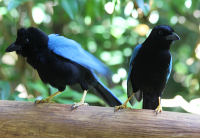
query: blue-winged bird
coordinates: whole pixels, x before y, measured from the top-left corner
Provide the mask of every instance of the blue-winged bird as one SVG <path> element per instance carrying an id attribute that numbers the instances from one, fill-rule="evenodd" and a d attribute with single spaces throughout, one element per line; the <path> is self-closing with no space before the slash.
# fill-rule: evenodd
<path id="1" fill-rule="evenodd" d="M 65 90 L 66 85 L 73 85 L 79 83 L 81 87 L 84 91 L 83 97 L 79 103 L 74 103 L 72 107 L 73 109 L 81 105 L 88 105 L 84 101 L 86 94 L 88 90 L 89 85 L 97 95 L 104 100 L 106 104 L 110 106 L 114 106 L 121 105 L 121 103 L 117 97 L 105 86 L 101 83 L 93 71 L 95 70 L 100 74 L 104 76 L 109 76 L 110 72 L 108 68 L 99 60 L 88 52 L 81 48 L 80 44 L 79 44 L 73 40 L 65 38 L 65 37 L 54 34 L 47 35 L 39 29 L 33 27 L 27 28 L 29 29 L 22 28 L 17 31 L 17 37 L 15 42 L 8 47 L 5 51 L 8 52 L 16 51 L 17 54 L 27 58 L 27 62 L 35 69 L 36 69 L 41 79 L 45 84 L 49 84 L 54 87 L 58 89 L 59 91 L 45 99 L 35 101 L 35 104 L 47 102 L 54 102 L 49 100 L 61 92 Z"/>
<path id="2" fill-rule="evenodd" d="M 180 40 L 179 35 L 175 34 L 173 29 L 169 26 L 163 25 L 158 26 L 154 27 L 147 39 L 141 44 L 136 46 L 132 54 L 129 65 L 129 71 L 127 81 L 127 91 L 128 99 L 120 106 L 115 106 L 115 111 L 123 108 L 127 108 L 127 102 L 129 101 L 132 106 L 135 102 L 135 97 L 138 102 L 143 98 L 143 109 L 152 109 L 156 111 L 156 115 L 162 111 L 161 100 L 162 93 L 165 87 L 170 75 L 172 66 L 172 57 L 169 51 L 170 49 L 170 45 L 176 40 Z"/>

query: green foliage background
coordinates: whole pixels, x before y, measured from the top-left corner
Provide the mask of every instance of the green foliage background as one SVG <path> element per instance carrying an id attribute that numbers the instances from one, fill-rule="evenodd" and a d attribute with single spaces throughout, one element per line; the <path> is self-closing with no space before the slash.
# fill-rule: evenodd
<path id="1" fill-rule="evenodd" d="M 0 56 L 2 60 L 0 60 L 0 100 L 35 101 L 36 98 L 45 98 L 58 90 L 48 86 L 44 85 L 41 81 L 36 71 L 26 63 L 26 59 L 20 56 L 17 58 L 15 54 L 10 55 L 15 62 L 12 66 L 2 61 L 5 56 L 5 50 L 9 45 L 15 41 L 17 29 L 31 26 L 39 28 L 47 34 L 56 33 L 76 41 L 81 44 L 84 49 L 90 52 L 110 67 L 114 74 L 117 74 L 119 68 L 124 68 L 128 73 L 128 65 L 131 53 L 135 46 L 145 40 L 147 35 L 139 35 L 138 28 L 145 25 L 150 29 L 157 25 L 163 24 L 172 26 L 181 39 L 171 46 L 171 51 L 173 58 L 173 69 L 168 83 L 162 97 L 164 99 L 172 99 L 178 95 L 182 96 L 188 103 L 195 98 L 199 101 L 193 107 L 200 107 L 199 93 L 199 89 L 200 73 L 199 75 L 200 64 L 199 59 L 195 56 L 198 51 L 197 46 L 199 43 L 199 22 L 200 18 L 193 15 L 199 8 L 199 0 L 132 0 L 80 0 L 16 0 L 12 1 L 8 0 L 0 0 Z M 67 87 L 65 92 L 53 98 L 55 102 L 67 104 L 71 104 L 80 100 L 82 96 L 82 91 L 79 84 L 71 87 Z M 126 76 L 117 83 L 111 84 L 101 77 L 99 78 L 124 102 L 126 99 L 126 88 L 122 86 L 122 82 L 128 77 Z M 99 105 L 106 106 L 104 102 L 93 93 L 90 89 L 85 101 L 92 105 Z M 129 2 L 134 2 L 133 10 L 143 9 L 137 18 L 133 18 L 131 14 L 127 15 L 124 12 Z M 39 8 L 44 13 L 45 19 L 40 23 L 36 23 L 33 18 L 34 8 Z M 22 93 L 15 90 L 19 84 L 23 84 L 28 94 L 23 98 L 18 95 Z M 159 20 L 153 25 L 149 20 L 151 13 L 155 12 L 159 13 Z M 114 10 L 112 14 L 108 14 L 105 9 L 105 5 L 109 2 L 114 6 Z M 182 112 L 187 112 L 180 107 L 169 107 L 163 110 Z M 141 103 L 136 103 L 133 108 L 141 108 Z M 191 1 L 191 7 L 186 7 L 186 1 Z M 185 21 L 181 22 L 183 16 Z"/>

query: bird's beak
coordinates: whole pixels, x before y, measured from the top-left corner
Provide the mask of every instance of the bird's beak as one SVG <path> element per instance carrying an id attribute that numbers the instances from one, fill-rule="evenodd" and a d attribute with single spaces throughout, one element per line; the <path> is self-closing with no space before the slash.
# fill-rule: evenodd
<path id="1" fill-rule="evenodd" d="M 15 51 L 20 49 L 22 47 L 19 45 L 15 45 L 14 43 L 10 45 L 5 51 L 6 52 L 10 52 Z"/>
<path id="2" fill-rule="evenodd" d="M 166 40 L 172 40 L 172 41 L 176 40 L 180 40 L 180 38 L 176 33 L 172 32 L 172 35 L 170 35 L 166 36 Z"/>

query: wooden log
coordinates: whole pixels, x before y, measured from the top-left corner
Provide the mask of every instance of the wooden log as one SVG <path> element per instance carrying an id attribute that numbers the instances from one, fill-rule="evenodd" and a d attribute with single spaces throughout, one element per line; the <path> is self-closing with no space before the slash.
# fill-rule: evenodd
<path id="1" fill-rule="evenodd" d="M 3 138 L 26 138 L 24 137 L 33 138 L 63 138 L 67 137 L 90 138 L 96 138 L 100 137 L 107 138 L 149 137 L 155 137 L 153 138 L 162 137 L 200 137 L 200 116 L 194 114 L 182 113 L 168 112 L 164 111 L 156 116 L 155 112 L 151 110 L 130 109 L 126 109 L 120 110 L 114 113 L 114 108 L 110 107 L 82 106 L 74 110 L 71 110 L 71 105 L 60 104 L 50 103 L 41 104 L 34 106 L 32 102 L 4 101 L 0 101 L 0 137 Z"/>

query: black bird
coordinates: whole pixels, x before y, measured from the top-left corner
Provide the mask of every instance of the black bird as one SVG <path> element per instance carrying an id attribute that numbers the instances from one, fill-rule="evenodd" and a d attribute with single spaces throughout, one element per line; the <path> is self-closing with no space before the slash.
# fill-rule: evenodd
<path id="1" fill-rule="evenodd" d="M 129 71 L 127 81 L 127 91 L 128 99 L 120 106 L 115 106 L 115 111 L 123 108 L 127 108 L 127 102 L 129 101 L 132 106 L 135 101 L 134 97 L 135 97 L 137 101 L 141 101 L 143 96 L 143 109 L 152 109 L 156 111 L 156 115 L 162 111 L 161 100 L 162 93 L 165 87 L 170 75 L 172 66 L 172 57 L 169 51 L 170 49 L 170 45 L 176 40 L 180 40 L 179 35 L 175 34 L 173 28 L 169 26 L 163 25 L 155 26 L 152 31 L 146 40 L 141 44 L 135 47 L 132 54 L 129 65 Z M 133 97 L 134 93 L 136 96 Z"/>
<path id="2" fill-rule="evenodd" d="M 81 105 L 88 105 L 84 101 L 86 94 L 88 90 L 89 85 L 97 95 L 104 100 L 106 104 L 110 106 L 114 106 L 121 105 L 120 101 L 108 88 L 101 83 L 93 71 L 97 71 L 100 75 L 109 76 L 111 71 L 100 61 L 95 57 L 88 52 L 82 49 L 80 45 L 76 42 L 74 40 L 68 39 L 62 36 L 55 34 L 46 35 L 45 33 L 38 29 L 33 27 L 27 29 L 23 28 L 19 29 L 18 28 L 16 41 L 8 47 L 5 51 L 8 52 L 16 51 L 17 54 L 27 58 L 27 62 L 35 69 L 36 69 L 41 79 L 45 84 L 49 84 L 54 87 L 58 89 L 59 91 L 49 97 L 45 99 L 35 101 L 35 104 L 47 102 L 54 102 L 49 100 L 60 92 L 65 91 L 66 85 L 73 85 L 79 83 L 81 87 L 84 91 L 83 97 L 79 103 L 74 103 L 72 107 L 73 109 Z"/>

